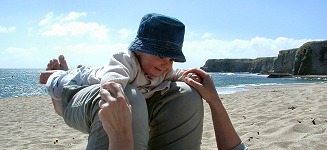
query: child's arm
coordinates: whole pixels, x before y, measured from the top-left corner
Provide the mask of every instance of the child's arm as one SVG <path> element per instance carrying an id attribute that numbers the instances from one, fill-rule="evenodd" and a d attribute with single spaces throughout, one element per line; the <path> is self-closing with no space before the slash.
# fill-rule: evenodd
<path id="1" fill-rule="evenodd" d="M 89 76 L 89 81 L 91 85 L 93 82 L 99 82 L 102 86 L 106 83 L 111 81 L 112 82 L 119 83 L 122 87 L 124 89 L 126 85 L 132 81 L 136 76 L 138 72 L 141 68 L 136 63 L 134 56 L 131 56 L 125 53 L 116 53 L 118 54 L 114 54 L 110 60 L 109 64 L 97 70 L 92 72 L 90 78 Z"/>

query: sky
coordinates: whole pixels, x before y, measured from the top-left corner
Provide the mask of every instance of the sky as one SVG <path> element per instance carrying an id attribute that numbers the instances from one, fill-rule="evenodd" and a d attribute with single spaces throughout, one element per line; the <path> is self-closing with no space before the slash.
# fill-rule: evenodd
<path id="1" fill-rule="evenodd" d="M 85 65 L 100 66 L 107 64 L 112 54 L 121 51 L 127 52 L 128 46 L 135 38 L 141 18 L 148 13 L 158 13 L 177 18 L 185 24 L 186 29 L 183 47 L 183 51 L 187 61 L 183 63 L 174 63 L 174 67 L 185 69 L 204 66 L 207 59 L 243 58 L 274 57 L 281 50 L 296 48 L 309 41 L 316 41 L 327 40 L 327 0 L 321 0 L 203 0 L 199 1 L 185 0 L 124 0 L 120 1 L 100 0 L 7 0 L 1 0 L 0 5 L 0 68 L 45 68 L 50 59 L 55 58 L 62 54 L 66 56 L 70 68 L 74 68 L 79 64 Z"/>

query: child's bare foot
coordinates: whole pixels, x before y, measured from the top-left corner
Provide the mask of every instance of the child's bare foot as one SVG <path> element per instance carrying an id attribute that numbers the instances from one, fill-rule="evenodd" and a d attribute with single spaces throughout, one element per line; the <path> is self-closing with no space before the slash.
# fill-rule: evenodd
<path id="1" fill-rule="evenodd" d="M 64 56 L 63 55 L 59 55 L 58 59 L 55 58 L 49 61 L 48 65 L 47 63 L 46 71 L 42 72 L 41 73 L 39 77 L 39 83 L 43 84 L 47 84 L 46 83 L 51 74 L 54 74 L 52 73 L 59 71 L 57 70 L 62 70 L 66 71 L 68 70 L 68 66 Z"/>
<path id="2" fill-rule="evenodd" d="M 65 58 L 63 55 L 61 55 L 58 57 L 59 61 L 59 67 L 60 65 L 59 70 L 61 70 L 67 71 L 68 70 L 68 66 Z"/>
<path id="3" fill-rule="evenodd" d="M 49 64 L 48 62 L 46 70 L 62 70 L 66 71 L 68 70 L 68 66 L 64 56 L 63 55 L 59 55 L 58 59 L 55 58 L 49 61 Z"/>

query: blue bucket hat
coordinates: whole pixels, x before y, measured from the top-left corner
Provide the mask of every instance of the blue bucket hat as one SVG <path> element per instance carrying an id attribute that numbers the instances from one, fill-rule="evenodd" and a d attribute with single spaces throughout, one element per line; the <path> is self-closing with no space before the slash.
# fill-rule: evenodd
<path id="1" fill-rule="evenodd" d="M 152 13 L 144 16 L 141 21 L 139 27 L 136 38 L 131 44 L 128 49 L 131 51 L 136 51 L 153 55 L 160 57 L 167 57 L 172 58 L 176 62 L 185 62 L 186 60 L 184 55 L 182 52 L 183 40 L 184 42 L 185 27 L 183 23 L 177 19 L 159 14 Z"/>

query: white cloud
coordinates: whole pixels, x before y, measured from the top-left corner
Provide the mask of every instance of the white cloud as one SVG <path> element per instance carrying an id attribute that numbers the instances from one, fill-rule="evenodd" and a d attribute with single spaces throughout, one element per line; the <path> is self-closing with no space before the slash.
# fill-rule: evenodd
<path id="1" fill-rule="evenodd" d="M 279 51 L 288 49 L 297 48 L 309 41 L 314 41 L 317 39 L 293 39 L 281 37 L 275 39 L 271 39 L 262 37 L 256 37 L 249 40 L 243 40 L 237 39 L 229 41 L 214 39 L 209 39 L 193 41 L 185 41 L 184 43 L 183 52 L 186 57 L 187 62 L 183 64 L 176 63 L 176 67 L 177 66 L 184 69 L 194 67 L 200 67 L 204 65 L 206 60 L 211 59 L 237 58 L 248 58 L 269 57 L 273 57 L 277 56 Z"/>
<path id="2" fill-rule="evenodd" d="M 132 34 L 133 33 L 129 30 L 125 28 L 123 28 L 118 31 L 118 32 L 120 39 L 124 39 L 123 40 L 130 38 L 130 37 Z"/>
<path id="3" fill-rule="evenodd" d="M 71 12 L 67 15 L 62 15 L 55 17 L 53 13 L 52 12 L 48 13 L 44 19 L 40 21 L 39 25 L 42 27 L 40 31 L 42 35 L 51 36 L 86 36 L 90 36 L 90 37 L 101 41 L 104 40 L 108 39 L 108 34 L 109 30 L 106 26 L 93 22 L 83 22 L 77 21 L 75 20 L 79 18 L 88 15 L 84 12 L 81 13 L 77 12 Z"/>
<path id="4" fill-rule="evenodd" d="M 45 48 L 29 47 L 31 48 L 7 47 L 4 51 L 0 51 L 0 56 L 7 56 L 0 59 L 0 68 L 5 68 L 9 67 L 18 68 L 22 67 L 23 68 L 45 68 L 50 59 L 57 57 L 61 54 L 65 55 L 69 65 L 72 68 L 80 64 L 87 65 L 98 66 L 102 66 L 106 64 L 109 60 L 112 54 L 123 51 L 127 52 L 128 44 L 123 43 L 109 44 L 111 43 L 103 44 L 98 44 L 81 43 L 73 45 L 56 46 Z M 10 62 L 10 65 L 7 63 Z"/>
<path id="5" fill-rule="evenodd" d="M 25 68 L 29 65 L 31 65 L 30 68 L 33 68 L 33 64 L 35 66 L 38 64 L 34 64 L 35 60 L 41 58 L 36 47 L 25 48 L 13 47 L 9 47 L 0 52 L 0 55 L 6 57 L 2 57 L 0 60 L 0 69 L 2 65 L 5 68 L 11 67 L 16 68 L 21 67 Z"/>
<path id="6" fill-rule="evenodd" d="M 68 22 L 70 23 L 62 24 L 55 23 L 51 25 L 49 30 L 43 32 L 43 33 L 41 34 L 50 36 L 52 35 L 63 36 L 72 35 L 74 36 L 79 35 L 83 35 L 88 34 L 95 38 L 99 40 L 103 40 L 107 38 L 108 38 L 107 31 L 108 33 L 108 29 L 104 26 L 93 22 L 88 23 L 78 22 Z"/>
<path id="7" fill-rule="evenodd" d="M 16 31 L 16 27 L 12 26 L 13 27 L 6 27 L 0 26 L 0 33 L 4 33 L 15 32 Z"/>
<path id="8" fill-rule="evenodd" d="M 41 26 L 51 23 L 52 20 L 54 15 L 53 12 L 49 12 L 44 19 L 42 19 L 39 23 L 40 27 Z"/>
<path id="9" fill-rule="evenodd" d="M 19 57 L 31 57 L 35 54 L 37 53 L 37 48 L 33 47 L 29 48 L 22 48 L 12 47 L 8 47 L 7 49 L 6 47 L 5 54 L 7 55 Z"/>
<path id="10" fill-rule="evenodd" d="M 203 39 L 208 39 L 212 37 L 212 34 L 207 32 L 208 33 L 206 33 L 203 35 L 202 36 Z"/>
<path id="11" fill-rule="evenodd" d="M 183 50 L 187 60 L 187 63 L 174 63 L 174 67 L 182 68 L 184 69 L 203 66 L 208 59 L 239 58 L 251 58 L 277 56 L 279 51 L 287 49 L 297 48 L 309 41 L 317 41 L 317 39 L 294 39 L 282 37 L 274 39 L 260 37 L 256 37 L 248 40 L 242 40 L 238 39 L 232 40 L 205 39 L 190 41 L 185 40 Z M 61 45 L 38 48 L 34 47 L 26 48 L 9 47 L 0 53 L 1 56 L 9 56 L 4 58 L 0 61 L 3 65 L 7 62 L 12 62 L 17 64 L 16 67 L 37 67 L 41 68 L 45 67 L 48 60 L 61 54 L 64 54 L 69 62 L 70 66 L 77 66 L 78 64 L 98 66 L 106 64 L 111 56 L 113 54 L 120 51 L 127 51 L 127 47 L 131 43 L 127 42 L 121 43 L 122 42 L 112 43 L 90 43 L 86 42 L 73 45 Z"/>
<path id="12" fill-rule="evenodd" d="M 78 43 L 80 44 L 73 45 L 59 46 L 55 46 L 54 50 L 55 49 L 62 52 L 74 53 L 78 53 L 78 55 L 83 54 L 95 54 L 99 53 L 100 55 L 105 54 L 113 54 L 114 52 L 126 50 L 128 45 L 123 43 L 109 44 L 94 44 L 82 43 Z"/>
<path id="13" fill-rule="evenodd" d="M 97 66 L 101 66 L 107 63 L 112 55 L 113 54 L 119 52 L 123 52 L 121 51 L 127 52 L 127 50 L 128 44 L 124 43 L 118 43 L 112 44 L 108 43 L 104 44 L 98 44 L 78 43 L 80 44 L 72 45 L 60 46 L 56 46 L 53 48 L 56 52 L 54 53 L 60 54 L 64 54 L 69 62 L 72 66 L 76 66 L 79 64 Z"/>
<path id="14" fill-rule="evenodd" d="M 191 39 L 199 35 L 199 34 L 196 33 L 191 31 L 192 32 L 186 32 L 185 37 L 186 38 Z"/>
<path id="15" fill-rule="evenodd" d="M 86 16 L 86 13 L 84 12 L 71 12 L 66 16 L 62 18 L 67 21 L 72 21 L 81 17 Z"/>

